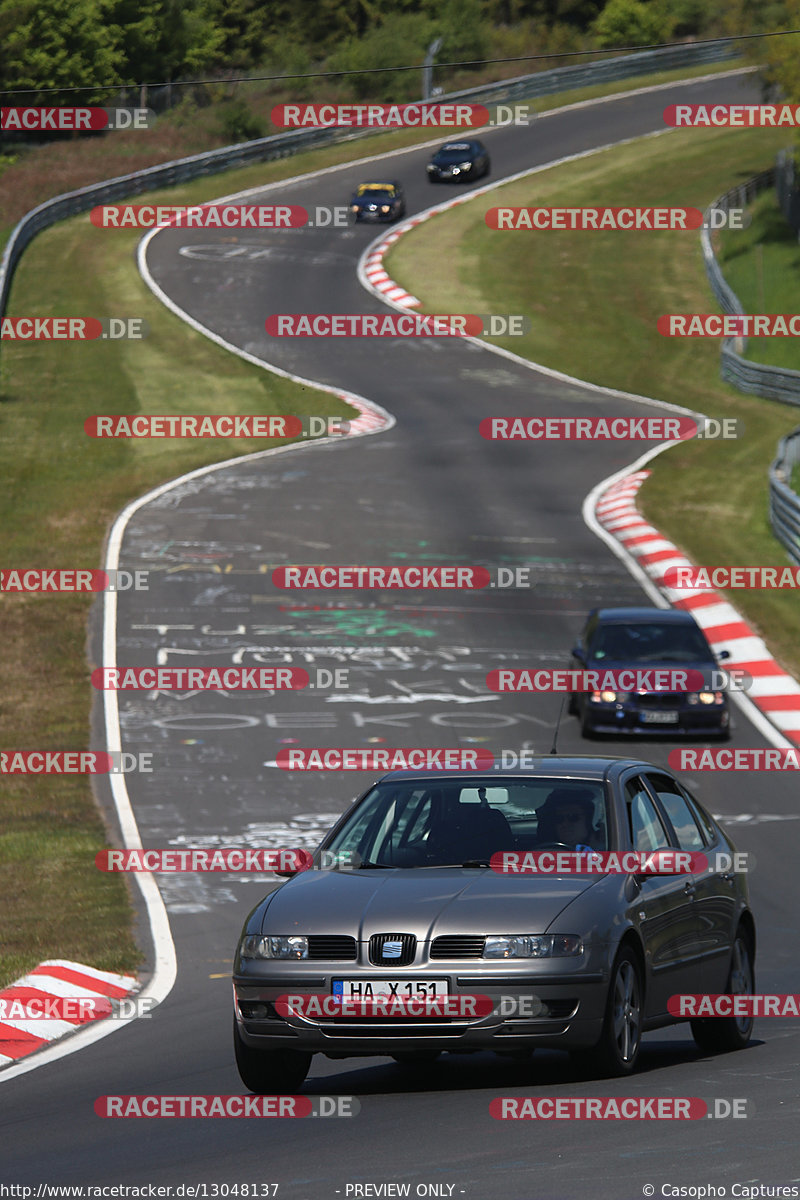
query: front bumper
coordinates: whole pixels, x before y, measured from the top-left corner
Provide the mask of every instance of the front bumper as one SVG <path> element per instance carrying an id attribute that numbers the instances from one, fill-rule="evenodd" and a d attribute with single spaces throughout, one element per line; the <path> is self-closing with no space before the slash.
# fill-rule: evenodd
<path id="1" fill-rule="evenodd" d="M 584 709 L 584 722 L 589 730 L 599 733 L 657 736 L 716 736 L 726 733 L 731 723 L 728 706 L 676 706 L 677 721 L 663 721 L 650 719 L 654 714 L 663 715 L 664 709 L 636 705 L 594 704 L 587 703 Z"/>
<path id="2" fill-rule="evenodd" d="M 492 1050 L 509 1052 L 544 1047 L 567 1049 L 589 1048 L 597 1043 L 602 1031 L 607 995 L 608 971 L 565 971 L 563 962 L 546 975 L 517 972 L 489 977 L 475 973 L 474 964 L 463 964 L 457 969 L 408 970 L 408 977 L 448 979 L 450 996 L 489 996 L 495 1004 L 491 1015 L 473 1018 L 382 1017 L 279 1017 L 273 1002 L 284 994 L 331 996 L 333 978 L 356 978 L 362 982 L 386 976 L 341 967 L 321 975 L 258 982 L 251 977 L 234 976 L 235 1012 L 241 1038 L 250 1048 L 289 1049 L 345 1055 L 384 1055 L 413 1050 L 464 1051 Z"/>

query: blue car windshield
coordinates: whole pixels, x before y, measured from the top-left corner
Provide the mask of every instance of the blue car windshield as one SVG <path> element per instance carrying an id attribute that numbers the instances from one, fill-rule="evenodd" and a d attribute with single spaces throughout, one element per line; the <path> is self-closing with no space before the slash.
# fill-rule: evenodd
<path id="1" fill-rule="evenodd" d="M 653 622 L 649 623 L 606 624 L 598 626 L 588 648 L 588 659 L 598 662 L 616 662 L 628 664 L 663 662 L 688 663 L 708 663 L 713 661 L 713 656 L 703 634 L 697 626 Z"/>

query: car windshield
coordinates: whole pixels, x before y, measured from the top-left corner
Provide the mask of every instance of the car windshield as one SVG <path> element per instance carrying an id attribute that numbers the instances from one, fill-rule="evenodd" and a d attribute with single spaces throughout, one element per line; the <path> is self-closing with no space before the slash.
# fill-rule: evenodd
<path id="1" fill-rule="evenodd" d="M 358 188 L 357 194 L 358 198 L 375 200 L 379 202 L 385 202 L 387 198 L 392 199 L 395 195 L 395 189 L 390 186 L 364 185 Z"/>
<path id="2" fill-rule="evenodd" d="M 456 156 L 462 158 L 473 153 L 473 146 L 468 143 L 451 143 L 442 146 L 437 153 L 437 157 L 452 157 Z"/>
<path id="3" fill-rule="evenodd" d="M 632 663 L 665 662 L 688 663 L 710 662 L 713 656 L 700 629 L 694 625 L 680 625 L 654 621 L 646 623 L 611 623 L 598 626 L 588 648 L 588 657 L 596 662 L 609 661 Z"/>
<path id="4" fill-rule="evenodd" d="M 488 865 L 492 854 L 506 850 L 524 851 L 559 846 L 608 850 L 607 800 L 602 782 L 549 777 L 498 782 L 495 776 L 460 780 L 387 781 L 374 786 L 326 848 L 366 867 L 391 867 L 420 868 L 440 866 Z"/>

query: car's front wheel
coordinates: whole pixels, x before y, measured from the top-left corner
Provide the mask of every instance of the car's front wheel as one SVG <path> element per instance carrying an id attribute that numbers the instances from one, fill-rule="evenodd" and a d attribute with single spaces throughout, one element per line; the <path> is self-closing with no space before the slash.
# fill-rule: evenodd
<path id="1" fill-rule="evenodd" d="M 234 1044 L 236 1064 L 241 1080 L 251 1092 L 262 1095 L 295 1095 L 302 1086 L 311 1064 L 312 1054 L 291 1050 L 262 1050 L 249 1047 L 242 1041 L 237 1024 L 234 1019 Z"/>
<path id="2" fill-rule="evenodd" d="M 643 1007 L 643 988 L 641 967 L 635 954 L 629 946 L 623 946 L 616 957 L 611 976 L 602 1035 L 597 1045 L 590 1053 L 591 1064 L 602 1076 L 626 1076 L 635 1070 L 641 1046 Z"/>
<path id="3" fill-rule="evenodd" d="M 753 1016 L 698 1018 L 691 1021 L 692 1034 L 698 1047 L 708 1053 L 730 1052 L 744 1048 L 751 1038 L 754 1021 Z M 735 940 L 725 994 L 738 995 L 748 995 L 753 993 L 755 986 L 753 958 L 748 938 L 740 927 Z"/>

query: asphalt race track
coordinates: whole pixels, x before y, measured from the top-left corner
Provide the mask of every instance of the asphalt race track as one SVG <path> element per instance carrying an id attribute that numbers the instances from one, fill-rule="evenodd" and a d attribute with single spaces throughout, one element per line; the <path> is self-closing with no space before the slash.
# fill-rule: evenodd
<path id="1" fill-rule="evenodd" d="M 477 434 L 481 418 L 497 415 L 659 415 L 657 410 L 557 380 L 456 340 L 269 339 L 263 321 L 272 312 L 386 312 L 358 283 L 355 264 L 377 231 L 368 227 L 285 231 L 165 231 L 150 242 L 147 263 L 156 283 L 197 322 L 246 351 L 293 373 L 360 394 L 393 413 L 397 423 L 385 433 L 249 459 L 170 489 L 134 514 L 125 534 L 120 566 L 151 571 L 151 591 L 119 595 L 118 662 L 130 664 L 209 665 L 289 665 L 349 670 L 348 688 L 278 694 L 119 695 L 123 749 L 154 753 L 155 774 L 128 776 L 128 789 L 144 845 L 311 845 L 370 779 L 363 773 L 295 773 L 277 770 L 275 756 L 285 746 L 455 746 L 548 752 L 560 701 L 555 697 L 488 695 L 485 673 L 498 666 L 565 666 L 583 617 L 592 605 L 648 602 L 620 562 L 583 522 L 580 505 L 592 487 L 636 458 L 649 445 L 489 443 Z M 541 1050 L 527 1063 L 484 1055 L 444 1058 L 417 1073 L 386 1059 L 314 1060 L 306 1094 L 360 1097 L 356 1118 L 291 1121 L 103 1120 L 92 1109 L 101 1094 L 243 1094 L 232 1054 L 230 964 L 242 921 L 269 885 L 265 879 L 222 874 L 160 877 L 178 958 L 178 982 L 150 1020 L 137 1020 L 90 1046 L 8 1080 L 1 1090 L 3 1175 L 10 1180 L 85 1184 L 278 1183 L 282 1200 L 346 1200 L 355 1184 L 437 1185 L 429 1194 L 474 1200 L 617 1197 L 674 1195 L 661 1185 L 732 1185 L 795 1181 L 800 1035 L 797 1022 L 760 1020 L 748 1050 L 705 1058 L 684 1026 L 646 1036 L 639 1073 L 624 1082 L 583 1076 L 565 1055 Z M 797 939 L 797 785 L 790 777 L 710 773 L 686 779 L 757 863 L 749 884 L 758 927 L 757 991 L 793 992 Z M 495 179 L 571 154 L 662 129 L 667 104 L 759 100 L 750 77 L 740 75 L 602 103 L 487 136 Z M 435 592 L 282 592 L 269 581 L 272 567 L 297 562 L 531 566 L 531 589 Z M 748 1119 L 693 1122 L 495 1122 L 488 1103 L 502 1095 L 746 1098 Z M 449 195 L 423 177 L 428 151 L 417 149 L 369 165 L 349 166 L 269 192 L 269 203 L 344 205 L 355 183 L 385 174 L 405 183 L 410 215 Z M 634 753 L 663 764 L 674 742 L 589 744 L 589 752 Z M 735 707 L 733 746 L 763 746 L 764 738 Z M 587 750 L 574 719 L 565 716 L 558 743 L 563 753 Z M 100 608 L 92 625 L 92 657 L 99 662 Z"/>

